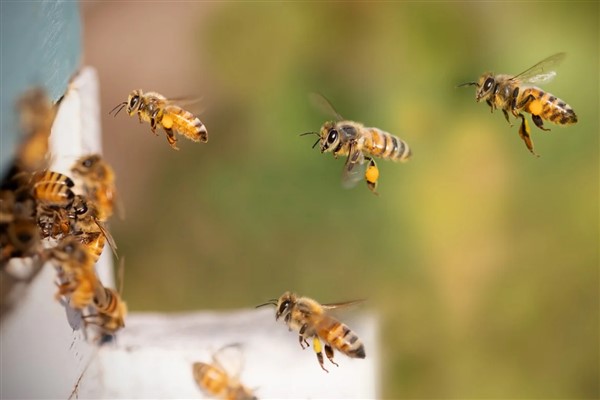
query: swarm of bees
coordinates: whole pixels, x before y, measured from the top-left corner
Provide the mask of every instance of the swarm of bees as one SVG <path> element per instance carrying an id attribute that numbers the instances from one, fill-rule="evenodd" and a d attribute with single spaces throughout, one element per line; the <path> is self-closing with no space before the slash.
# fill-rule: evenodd
<path id="1" fill-rule="evenodd" d="M 557 73 L 552 69 L 565 59 L 565 53 L 558 53 L 543 60 L 519 74 L 515 76 L 504 74 L 483 73 L 477 82 L 468 82 L 458 86 L 476 86 L 476 102 L 484 100 L 490 107 L 492 113 L 496 109 L 501 109 L 508 123 L 512 126 L 509 115 L 521 119 L 519 134 L 529 151 L 536 156 L 528 125 L 523 112 L 531 114 L 534 123 L 540 130 L 549 131 L 543 124 L 543 119 L 559 125 L 568 125 L 577 123 L 577 117 L 574 111 L 567 103 L 553 95 L 532 85 L 547 82 L 555 77 Z"/>
<path id="2" fill-rule="evenodd" d="M 57 109 L 41 90 L 34 90 L 25 95 L 19 105 L 22 130 L 27 138 L 18 151 L 12 167 L 0 184 L 0 267 L 4 273 L 7 265 L 14 259 L 31 259 L 38 269 L 47 261 L 55 267 L 57 274 L 56 300 L 65 299 L 73 309 L 80 310 L 86 323 L 97 326 L 104 335 L 113 335 L 124 326 L 128 308 L 121 297 L 123 263 L 120 269 L 120 289 L 116 290 L 103 285 L 96 272 L 95 265 L 107 244 L 116 255 L 116 245 L 106 225 L 118 205 L 114 171 L 99 154 L 86 154 L 75 161 L 67 175 L 48 168 L 48 139 Z M 532 85 L 545 82 L 557 75 L 552 69 L 565 58 L 564 53 L 558 53 L 545 59 L 517 75 L 484 73 L 477 81 L 461 84 L 477 86 L 476 101 L 484 100 L 493 111 L 500 108 L 510 124 L 510 115 L 521 120 L 519 134 L 530 152 L 536 156 L 525 114 L 529 113 L 538 128 L 545 131 L 544 120 L 560 125 L 577 123 L 577 115 L 566 102 Z M 312 93 L 312 101 L 335 120 L 324 122 L 319 131 L 307 132 L 301 135 L 316 135 L 321 153 L 330 152 L 335 157 L 346 156 L 342 174 L 342 185 L 353 188 L 363 178 L 369 190 L 376 195 L 380 173 L 375 158 L 397 162 L 408 162 L 413 152 L 404 140 L 378 128 L 365 126 L 361 123 L 344 119 L 324 96 Z M 335 350 L 351 358 L 365 359 L 366 355 L 364 344 L 355 332 L 332 315 L 331 311 L 359 303 L 363 300 L 322 305 L 315 300 L 287 291 L 279 297 L 258 306 L 275 306 L 275 320 L 283 319 L 289 330 L 297 332 L 301 349 L 312 346 L 321 369 L 328 372 L 323 359 L 338 367 L 333 355 Z M 135 90 L 109 113 L 116 115 L 124 108 L 131 117 L 137 114 L 140 123 L 148 122 L 154 134 L 159 126 L 165 131 L 168 144 L 178 151 L 176 132 L 195 142 L 208 142 L 207 128 L 197 117 L 184 109 L 182 100 L 169 99 L 157 93 Z M 220 355 L 233 349 L 240 351 L 238 345 L 229 345 L 214 354 L 211 363 L 196 362 L 192 366 L 193 378 L 203 391 L 214 397 L 233 400 L 256 399 L 252 390 L 242 384 L 239 379 L 240 371 L 230 372 L 222 363 Z"/>
<path id="3" fill-rule="evenodd" d="M 0 266 L 5 274 L 9 264 L 18 259 L 32 261 L 34 266 L 30 279 L 40 270 L 47 260 L 57 269 L 57 299 L 65 298 L 73 309 L 92 312 L 85 319 L 98 326 L 103 334 L 113 334 L 124 325 L 126 306 L 118 292 L 103 286 L 96 273 L 95 266 L 106 244 L 116 253 L 116 245 L 106 226 L 107 219 L 113 214 L 113 204 L 116 193 L 114 173 L 109 164 L 98 154 L 89 154 L 78 158 L 71 169 L 72 177 L 48 169 L 48 140 L 56 109 L 40 88 L 26 94 L 19 104 L 21 119 L 21 128 L 26 138 L 18 152 L 12 167 L 0 185 L 0 241 L 2 248 L 0 255 Z M 89 320 L 90 315 L 97 318 Z"/>
<path id="4" fill-rule="evenodd" d="M 347 156 L 343 171 L 342 178 L 343 185 L 348 188 L 355 186 L 364 176 L 367 186 L 372 193 L 377 194 L 376 190 L 379 177 L 379 171 L 374 158 L 376 157 L 397 162 L 404 162 L 408 161 L 412 153 L 407 143 L 399 138 L 378 128 L 366 127 L 360 123 L 344 119 L 324 96 L 314 93 L 310 96 L 315 104 L 325 112 L 336 118 L 336 121 L 328 121 L 323 124 L 319 132 L 305 132 L 301 136 L 314 134 L 320 137 L 313 146 L 320 144 L 321 153 L 331 152 L 335 158 L 339 156 Z"/>

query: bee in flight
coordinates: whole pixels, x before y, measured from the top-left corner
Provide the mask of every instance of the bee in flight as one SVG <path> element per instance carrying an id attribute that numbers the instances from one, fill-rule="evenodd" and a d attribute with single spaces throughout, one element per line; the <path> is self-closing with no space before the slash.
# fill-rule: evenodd
<path id="1" fill-rule="evenodd" d="M 530 133 L 530 129 L 522 112 L 531 113 L 534 124 L 543 131 L 551 130 L 543 126 L 543 119 L 559 125 L 569 125 L 577 122 L 577 117 L 574 111 L 567 103 L 553 95 L 533 85 L 547 82 L 556 76 L 556 72 L 552 69 L 565 59 L 565 53 L 558 53 L 541 61 L 530 68 L 515 76 L 504 74 L 483 73 L 477 82 L 468 82 L 458 86 L 477 86 L 476 101 L 484 100 L 490 107 L 492 112 L 496 109 L 501 109 L 508 123 L 512 125 L 510 121 L 509 114 L 521 119 L 519 134 L 528 149 L 532 154 L 536 155 Z"/>
<path id="2" fill-rule="evenodd" d="M 319 364 L 324 371 L 329 372 L 324 366 L 323 350 L 321 340 L 325 343 L 324 348 L 325 354 L 332 364 L 339 366 L 333 359 L 335 349 L 352 358 L 366 358 L 363 342 L 359 338 L 350 328 L 327 313 L 327 311 L 359 303 L 361 300 L 332 304 L 320 304 L 311 298 L 298 296 L 294 293 L 287 291 L 278 299 L 272 299 L 268 302 L 257 306 L 274 305 L 276 309 L 276 320 L 282 317 L 290 330 L 299 331 L 299 342 L 303 349 L 309 346 L 307 338 L 313 338 L 313 348 L 317 356 Z"/>
<path id="3" fill-rule="evenodd" d="M 253 400 L 257 399 L 252 390 L 241 383 L 238 376 L 241 372 L 241 362 L 236 365 L 235 371 L 227 371 L 234 368 L 226 368 L 225 357 L 227 355 L 234 358 L 230 362 L 240 361 L 242 357 L 239 345 L 228 345 L 218 350 L 212 357 L 212 363 L 195 362 L 192 367 L 193 376 L 195 381 L 202 390 L 208 394 L 220 399 L 233 400 Z"/>
<path id="4" fill-rule="evenodd" d="M 339 156 L 347 156 L 343 171 L 342 180 L 344 186 L 348 188 L 354 186 L 363 176 L 369 189 L 375 194 L 379 177 L 379 172 L 374 157 L 399 162 L 406 162 L 411 156 L 411 151 L 407 143 L 396 136 L 377 128 L 371 127 L 365 127 L 362 123 L 346 120 L 338 113 L 327 99 L 320 94 L 312 93 L 311 100 L 322 110 L 335 117 L 336 121 L 328 121 L 323 124 L 319 132 L 308 132 L 301 134 L 301 136 L 313 134 L 319 137 L 313 146 L 320 144 L 321 153 L 332 152 L 335 158 Z"/>
<path id="5" fill-rule="evenodd" d="M 159 125 L 165 131 L 167 140 L 173 149 L 179 150 L 176 144 L 177 139 L 174 133 L 178 133 L 196 142 L 208 142 L 207 130 L 203 123 L 191 113 L 185 110 L 175 103 L 181 103 L 181 101 L 166 98 L 160 94 L 155 92 L 151 92 L 143 93 L 142 90 L 134 90 L 129 95 L 128 100 L 117 105 L 109 114 L 116 110 L 115 116 L 125 107 L 128 114 L 132 116 L 137 113 L 140 123 L 143 121 L 150 123 L 152 132 L 156 134 L 156 129 Z"/>

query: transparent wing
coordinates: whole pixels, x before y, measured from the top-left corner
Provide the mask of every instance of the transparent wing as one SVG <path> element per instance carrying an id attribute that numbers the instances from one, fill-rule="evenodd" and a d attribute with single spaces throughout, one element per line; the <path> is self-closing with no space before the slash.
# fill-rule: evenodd
<path id="1" fill-rule="evenodd" d="M 555 68 L 564 60 L 566 53 L 558 53 L 544 59 L 528 69 L 513 77 L 512 79 L 518 79 L 524 83 L 540 84 L 543 83 L 548 82 L 556 76 Z"/>
<path id="2" fill-rule="evenodd" d="M 200 103 L 203 99 L 202 97 L 196 97 L 186 96 L 182 97 L 167 98 L 166 103 L 170 105 L 175 105 L 181 107 L 183 107 L 193 105 Z"/>
<path id="3" fill-rule="evenodd" d="M 111 234 L 104 223 L 101 221 L 95 218 L 95 222 L 107 240 L 107 242 L 109 245 L 113 253 L 117 259 L 119 258 L 116 249 L 117 251 L 117 246 Z"/>
<path id="4" fill-rule="evenodd" d="M 342 186 L 345 188 L 352 188 L 360 181 L 364 178 L 366 168 L 365 159 L 362 151 L 355 149 L 353 145 L 351 145 L 349 154 L 347 158 L 343 169 L 342 178 Z"/>
<path id="5" fill-rule="evenodd" d="M 331 310 L 349 307 L 355 305 L 360 304 L 366 301 L 365 299 L 357 299 L 359 300 L 354 300 L 337 303 L 322 304 L 321 306 L 326 310 Z"/>
<path id="6" fill-rule="evenodd" d="M 313 92 L 312 91 L 309 95 L 310 102 L 319 110 L 326 114 L 336 118 L 336 120 L 340 121 L 344 119 L 337 111 L 333 106 L 329 100 L 325 98 L 322 94 Z"/>
<path id="7" fill-rule="evenodd" d="M 213 362 L 231 377 L 238 379 L 243 368 L 244 360 L 243 356 L 242 345 L 238 343 L 234 343 L 222 347 L 213 354 Z"/>

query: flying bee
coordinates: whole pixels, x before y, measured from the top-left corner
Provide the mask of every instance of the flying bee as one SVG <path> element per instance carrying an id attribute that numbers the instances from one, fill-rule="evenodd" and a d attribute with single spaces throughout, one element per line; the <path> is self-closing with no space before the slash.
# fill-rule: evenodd
<path id="1" fill-rule="evenodd" d="M 317 356 L 319 364 L 324 371 L 329 372 L 324 366 L 323 350 L 321 340 L 325 343 L 324 348 L 326 356 L 332 364 L 339 366 L 333 359 L 335 349 L 352 358 L 365 358 L 365 352 L 363 343 L 359 338 L 350 328 L 327 313 L 327 311 L 359 303 L 361 300 L 332 304 L 320 304 L 311 298 L 298 296 L 294 293 L 287 291 L 278 299 L 273 299 L 256 307 L 273 304 L 276 308 L 276 321 L 281 317 L 291 330 L 298 331 L 300 344 L 303 349 L 309 346 L 307 338 L 313 338 L 313 348 Z"/>
<path id="2" fill-rule="evenodd" d="M 98 260 L 103 250 L 105 243 L 108 243 L 115 256 L 117 255 L 116 251 L 117 247 L 112 236 L 103 222 L 98 217 L 98 210 L 94 203 L 79 195 L 75 195 L 73 202 L 69 210 L 68 215 L 70 219 L 70 233 L 82 243 L 86 245 L 94 261 Z"/>
<path id="3" fill-rule="evenodd" d="M 98 154 L 90 154 L 82 157 L 77 160 L 71 169 L 74 177 L 81 179 L 83 188 L 88 198 L 94 202 L 98 210 L 98 220 L 106 221 L 113 213 L 116 197 L 115 175 L 111 166 Z"/>
<path id="4" fill-rule="evenodd" d="M 212 358 L 212 363 L 195 362 L 192 367 L 193 376 L 196 382 L 201 389 L 208 394 L 220 399 L 233 400 L 253 400 L 257 399 L 252 390 L 243 385 L 238 378 L 241 371 L 241 363 L 238 367 L 236 371 L 230 371 L 225 367 L 225 363 L 221 359 L 226 351 L 231 356 L 236 356 L 237 359 L 241 359 L 241 353 L 238 345 L 230 345 L 222 348 L 215 353 Z M 238 351 L 232 354 L 233 349 Z"/>
<path id="5" fill-rule="evenodd" d="M 374 159 L 376 157 L 397 162 L 406 162 L 411 156 L 411 151 L 407 143 L 396 136 L 377 128 L 371 127 L 365 127 L 362 123 L 346 120 L 338 113 L 327 99 L 319 94 L 313 93 L 310 98 L 320 109 L 335 117 L 336 121 L 328 121 L 323 124 L 319 132 L 307 132 L 300 135 L 314 134 L 320 137 L 313 146 L 320 144 L 321 153 L 332 152 L 335 158 L 339 156 L 347 156 L 343 171 L 342 182 L 345 187 L 353 187 L 363 176 L 369 189 L 375 194 L 379 177 L 379 171 Z M 365 170 L 364 174 L 355 170 L 356 166 Z M 368 161 L 366 168 L 364 161 Z"/>
<path id="6" fill-rule="evenodd" d="M 140 123 L 143 121 L 150 123 L 152 132 L 156 134 L 156 129 L 159 125 L 165 131 L 167 140 L 173 149 L 178 150 L 176 143 L 177 139 L 174 133 L 178 133 L 196 142 L 208 142 L 207 130 L 203 123 L 191 113 L 185 110 L 176 104 L 181 101 L 167 98 L 156 92 L 151 92 L 143 93 L 142 90 L 135 90 L 130 93 L 127 101 L 116 106 L 110 113 L 116 110 L 115 116 L 125 107 L 128 114 L 132 116 L 137 113 Z"/>
<path id="7" fill-rule="evenodd" d="M 565 53 L 558 53 L 543 60 L 519 74 L 515 76 L 504 74 L 483 73 L 477 82 L 468 82 L 458 86 L 476 86 L 476 101 L 485 100 L 492 112 L 496 109 L 501 109 L 508 123 L 512 126 L 508 113 L 521 120 L 519 134 L 529 151 L 536 156 L 528 125 L 523 112 L 530 113 L 534 124 L 543 131 L 551 130 L 543 126 L 543 119 L 558 125 L 569 125 L 577 122 L 577 117 L 574 111 L 567 103 L 553 95 L 533 85 L 548 82 L 557 75 L 553 69 L 565 59 Z"/>
<path id="8" fill-rule="evenodd" d="M 62 240 L 54 247 L 47 250 L 47 258 L 54 263 L 58 271 L 59 282 L 58 287 L 59 289 L 55 296 L 57 299 L 64 295 L 69 298 L 71 307 L 81 310 L 93 304 L 95 294 L 100 283 L 95 273 L 94 266 L 95 261 L 86 246 L 80 242 L 74 237 L 67 237 Z"/>

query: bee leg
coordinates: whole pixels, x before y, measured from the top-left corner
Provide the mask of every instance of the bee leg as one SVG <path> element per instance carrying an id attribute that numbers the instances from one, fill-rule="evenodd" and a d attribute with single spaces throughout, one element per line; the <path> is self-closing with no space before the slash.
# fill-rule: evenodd
<path id="1" fill-rule="evenodd" d="M 379 171 L 375 162 L 373 158 L 369 157 L 364 158 L 368 161 L 368 165 L 365 172 L 365 180 L 367 185 L 369 189 L 373 194 L 378 195 L 376 190 L 379 176 Z"/>
<path id="2" fill-rule="evenodd" d="M 178 150 L 180 149 L 176 146 L 176 142 L 177 140 L 174 133 L 172 129 L 166 129 L 165 127 L 166 137 L 168 142 L 174 150 Z"/>
<path id="3" fill-rule="evenodd" d="M 502 110 L 505 117 L 505 118 L 511 127 L 514 125 L 510 122 L 509 116 L 509 113 L 504 109 Z"/>
<path id="4" fill-rule="evenodd" d="M 333 360 L 334 352 L 332 347 L 328 344 L 327 343 L 324 347 L 325 349 L 325 353 L 330 362 L 336 366 L 339 367 L 339 365 Z"/>
<path id="5" fill-rule="evenodd" d="M 154 136 L 158 136 L 158 133 L 156 133 L 156 129 L 157 125 L 156 119 L 153 117 L 150 119 L 151 131 L 156 135 Z"/>
<path id="6" fill-rule="evenodd" d="M 303 350 L 304 349 L 308 347 L 309 347 L 309 343 L 306 340 L 301 334 L 299 337 L 299 342 Z"/>
<path id="7" fill-rule="evenodd" d="M 324 366 L 324 361 L 321 343 L 318 337 L 316 335 L 313 340 L 313 347 L 318 359 L 319 363 L 321 367 L 325 372 L 329 372 Z"/>
<path id="8" fill-rule="evenodd" d="M 521 125 L 519 129 L 519 134 L 522 139 L 525 143 L 529 151 L 534 155 L 538 157 L 539 157 L 539 155 L 535 153 L 530 135 L 530 131 L 526 120 L 523 114 L 519 113 L 518 116 L 522 121 Z"/>
<path id="9" fill-rule="evenodd" d="M 532 114 L 532 119 L 536 126 L 540 129 L 546 131 L 550 131 L 550 129 L 544 127 L 542 118 L 538 115 L 536 115 Z"/>
<path id="10" fill-rule="evenodd" d="M 493 113 L 494 111 L 494 106 L 491 100 L 489 99 L 487 99 L 486 102 L 490 107 L 490 112 Z"/>
<path id="11" fill-rule="evenodd" d="M 304 349 L 310 346 L 306 339 L 304 335 L 305 332 L 309 325 L 305 324 L 300 328 L 299 333 L 299 342 L 303 350 Z"/>

